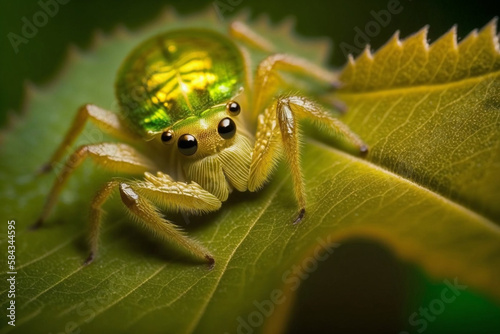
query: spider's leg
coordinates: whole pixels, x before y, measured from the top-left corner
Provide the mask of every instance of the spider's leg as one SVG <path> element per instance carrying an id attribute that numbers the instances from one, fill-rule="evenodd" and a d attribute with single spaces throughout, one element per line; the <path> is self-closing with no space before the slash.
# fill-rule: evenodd
<path id="1" fill-rule="evenodd" d="M 146 180 L 128 183 L 121 183 L 117 181 L 112 181 L 106 184 L 96 196 L 92 204 L 90 241 L 91 247 L 91 252 L 85 264 L 91 263 L 97 253 L 98 247 L 99 232 L 101 220 L 101 207 L 114 189 L 118 186 L 122 202 L 136 219 L 153 232 L 158 234 L 168 242 L 186 251 L 195 257 L 212 265 L 214 261 L 213 257 L 202 245 L 186 236 L 179 228 L 160 214 L 152 201 L 166 208 L 192 212 L 203 212 L 214 211 L 220 208 L 222 202 L 213 195 L 194 182 L 188 183 L 174 181 L 166 175 L 159 172 L 156 176 L 149 173 L 145 173 Z"/>
<path id="2" fill-rule="evenodd" d="M 259 34 L 252 29 L 241 21 L 235 21 L 230 24 L 229 29 L 229 34 L 235 39 L 251 47 L 264 52 L 271 53 L 275 52 L 275 48 L 272 42 L 271 42 L 264 37 Z"/>
<path id="3" fill-rule="evenodd" d="M 82 146 L 75 151 L 68 159 L 54 183 L 45 203 L 43 210 L 38 220 L 32 227 L 33 229 L 41 226 L 50 213 L 55 204 L 60 193 L 68 179 L 73 172 L 87 157 L 91 157 L 94 162 L 114 171 L 133 174 L 140 174 L 146 171 L 155 169 L 154 163 L 130 146 L 125 144 L 101 143 L 102 144 L 86 145 Z"/>
<path id="4" fill-rule="evenodd" d="M 321 106 L 309 99 L 301 96 L 286 96 L 278 99 L 278 117 L 281 123 L 285 121 L 279 117 L 280 112 L 284 118 L 290 114 L 299 119 L 306 119 L 311 122 L 316 127 L 325 131 L 334 138 L 340 139 L 354 148 L 359 151 L 360 154 L 366 154 L 368 151 L 368 147 L 348 126 L 338 119 L 333 117 Z"/>
<path id="5" fill-rule="evenodd" d="M 269 177 L 280 152 L 279 148 L 282 147 L 289 166 L 294 186 L 294 191 L 299 207 L 299 213 L 294 223 L 298 223 L 303 217 L 305 213 L 306 203 L 305 193 L 300 161 L 299 138 L 299 120 L 305 118 L 312 120 L 316 126 L 325 128 L 332 135 L 338 136 L 357 148 L 363 153 L 367 151 L 367 147 L 359 137 L 355 134 L 344 124 L 338 120 L 333 118 L 317 104 L 306 98 L 298 96 L 285 96 L 280 98 L 269 106 L 258 118 L 258 126 L 250 171 L 248 190 L 254 191 L 261 187 Z"/>
<path id="6" fill-rule="evenodd" d="M 325 86 L 321 92 L 309 92 L 329 106 L 342 112 L 346 109 L 344 104 L 329 95 L 324 96 L 325 92 L 329 93 L 339 86 L 338 77 L 336 73 L 327 70 L 303 58 L 286 54 L 282 54 L 276 53 L 276 49 L 273 43 L 242 22 L 238 21 L 233 21 L 229 28 L 229 32 L 232 37 L 246 46 L 259 50 L 270 55 L 260 62 L 254 77 L 248 70 L 251 66 L 251 60 L 245 48 L 243 48 L 243 55 L 247 64 L 247 79 L 248 81 L 246 86 L 253 88 L 253 98 L 249 101 L 250 107 L 253 111 L 253 115 L 249 115 L 249 120 L 255 120 L 256 118 L 271 101 L 273 97 L 277 94 L 280 88 L 292 88 L 289 83 L 285 82 L 279 72 L 286 72 L 296 74 L 311 79 L 320 84 Z"/>
<path id="7" fill-rule="evenodd" d="M 89 120 L 104 132 L 110 134 L 118 139 L 128 141 L 132 141 L 137 139 L 136 135 L 130 132 L 127 127 L 123 125 L 117 114 L 103 109 L 94 105 L 86 104 L 79 109 L 70 128 L 61 143 L 47 163 L 40 168 L 40 173 L 45 173 L 51 171 L 56 163 L 61 160 L 66 151 L 71 150 L 71 146 L 83 130 L 87 120 Z"/>
<path id="8" fill-rule="evenodd" d="M 260 114 L 265 107 L 269 105 L 280 90 L 287 86 L 279 72 L 292 73 L 307 77 L 317 82 L 333 86 L 337 84 L 337 75 L 334 73 L 316 65 L 310 62 L 305 59 L 285 54 L 274 54 L 269 56 L 259 63 L 256 73 L 253 85 L 253 111 L 255 115 Z"/>
<path id="9" fill-rule="evenodd" d="M 257 133 L 256 131 L 255 141 L 250 168 L 248 190 L 253 192 L 262 188 L 271 175 L 281 155 L 281 138 L 280 131 L 276 116 L 276 103 L 272 103 L 261 115 L 258 116 Z"/>

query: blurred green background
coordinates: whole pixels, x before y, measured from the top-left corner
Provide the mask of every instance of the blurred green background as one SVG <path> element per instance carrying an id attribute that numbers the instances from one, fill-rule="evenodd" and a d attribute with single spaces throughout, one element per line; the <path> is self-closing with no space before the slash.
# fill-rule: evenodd
<path id="1" fill-rule="evenodd" d="M 4 123 L 7 110 L 19 110 L 23 96 L 23 84 L 27 79 L 39 85 L 47 82 L 56 74 L 66 53 L 68 46 L 74 44 L 81 48 L 89 47 L 93 32 L 98 29 L 108 33 L 118 24 L 122 24 L 131 29 L 142 26 L 156 16 L 164 8 L 169 5 L 173 6 L 181 13 L 193 13 L 209 7 L 214 8 L 215 1 L 197 1 L 119 0 L 59 0 L 68 4 L 59 6 L 59 12 L 48 20 L 47 24 L 39 29 L 36 35 L 25 44 L 20 44 L 16 55 L 8 36 L 9 32 L 20 35 L 23 24 L 22 17 L 32 21 L 33 17 L 41 8 L 37 0 L 20 0 L 16 1 L 0 1 L 0 27 L 1 47 L 0 76 L 1 80 L 0 99 L 0 124 Z M 293 1 L 245 0 L 217 0 L 226 4 L 235 3 L 234 12 L 246 8 L 251 9 L 253 17 L 267 12 L 275 23 L 289 16 L 295 16 L 297 20 L 297 31 L 303 36 L 326 36 L 331 38 L 334 43 L 331 64 L 341 67 L 345 62 L 345 57 L 338 46 L 343 42 L 352 45 L 356 34 L 355 27 L 363 29 L 367 23 L 373 20 L 370 12 L 386 9 L 390 0 Z M 429 39 L 434 40 L 457 23 L 459 37 L 463 37 L 473 29 L 482 27 L 496 15 L 500 14 L 498 2 L 494 1 L 432 0 L 400 0 L 401 13 L 392 16 L 388 25 L 382 28 L 379 34 L 369 39 L 373 48 L 377 49 L 397 30 L 401 30 L 401 36 L 405 37 L 426 25 L 430 25 Z M 224 14 L 227 18 L 230 13 L 227 9 Z M 219 6 L 222 12 L 225 7 Z"/>
<path id="2" fill-rule="evenodd" d="M 433 280 L 411 265 L 399 262 L 386 248 L 361 240 L 355 240 L 344 243 L 333 257 L 305 281 L 300 292 L 289 331 L 294 333 L 315 332 L 362 333 L 419 333 L 423 327 L 409 324 L 409 316 L 439 297 L 445 286 L 442 280 Z M 6 124 L 8 113 L 18 114 L 22 111 L 24 83 L 28 80 L 38 85 L 48 83 L 57 75 L 70 44 L 85 49 L 89 46 L 94 32 L 98 29 L 107 33 L 120 23 L 132 30 L 155 18 L 166 5 L 172 5 L 182 14 L 194 13 L 207 8 L 215 9 L 218 3 L 211 1 L 187 1 L 179 2 L 147 0 L 138 1 L 128 0 L 115 1 L 93 0 L 59 0 L 68 4 L 59 5 L 58 12 L 25 43 L 19 44 L 17 54 L 9 39 L 9 32 L 22 36 L 23 18 L 33 21 L 33 16 L 42 8 L 37 0 L 1 1 L 0 6 L 1 59 L 0 64 L 0 125 Z M 252 18 L 267 12 L 274 23 L 293 15 L 297 20 L 296 31 L 303 36 L 328 36 L 333 42 L 333 51 L 330 60 L 332 66 L 341 67 L 347 59 L 340 49 L 341 42 L 354 46 L 356 27 L 364 30 L 367 23 L 374 20 L 371 11 L 386 10 L 390 0 L 294 1 L 244 0 L 219 0 L 218 8 L 228 20 L 231 14 L 227 6 L 234 8 L 233 13 L 246 8 L 251 9 Z M 370 44 L 375 50 L 385 43 L 397 29 L 403 38 L 429 24 L 429 40 L 433 41 L 457 23 L 459 39 L 465 37 L 471 30 L 482 27 L 500 13 L 499 1 L 427 0 L 401 0 L 398 8 L 402 8 L 401 12 L 391 16 L 390 22 L 375 36 L 370 38 Z M 468 289 L 433 320 L 429 321 L 424 333 L 500 333 L 500 307 L 487 297 Z"/>

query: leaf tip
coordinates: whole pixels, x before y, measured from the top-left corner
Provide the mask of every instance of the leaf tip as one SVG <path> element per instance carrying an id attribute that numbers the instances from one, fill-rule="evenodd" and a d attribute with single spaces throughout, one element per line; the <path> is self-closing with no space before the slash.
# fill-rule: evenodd
<path id="1" fill-rule="evenodd" d="M 492 37 L 493 46 L 496 52 L 500 54 L 500 47 L 499 42 L 500 34 L 497 34 L 497 32 L 498 16 L 496 16 L 485 26 L 484 30 L 485 30 L 489 29 Z"/>
<path id="2" fill-rule="evenodd" d="M 348 54 L 348 65 L 350 66 L 354 66 L 355 64 L 355 60 L 353 55 L 352 54 Z"/>
<path id="3" fill-rule="evenodd" d="M 4 144 L 5 139 L 9 131 L 13 129 L 20 121 L 22 117 L 12 110 L 9 110 L 6 114 L 6 120 L 5 124 L 1 130 L 0 128 L 0 144 Z"/>
<path id="4" fill-rule="evenodd" d="M 498 16 L 493 17 L 490 21 L 491 22 L 488 22 L 487 26 L 492 26 L 494 31 L 496 32 L 496 30 L 498 22 Z"/>
<path id="5" fill-rule="evenodd" d="M 283 34 L 286 35 L 293 33 L 296 25 L 296 18 L 293 16 L 288 16 L 284 18 L 281 23 L 280 22 L 277 29 Z"/>
<path id="6" fill-rule="evenodd" d="M 427 24 L 416 33 L 421 35 L 424 41 L 424 46 L 426 50 L 428 50 L 430 45 L 429 46 L 428 39 L 428 33 L 431 25 Z"/>
<path id="7" fill-rule="evenodd" d="M 90 46 L 91 51 L 92 50 L 94 50 L 103 45 L 106 39 L 105 36 L 104 32 L 100 29 L 96 29 L 92 34 Z"/>
<path id="8" fill-rule="evenodd" d="M 471 40 L 475 40 L 477 38 L 478 32 L 478 28 L 474 29 L 468 34 L 465 37 L 460 43 L 461 44 L 465 44 L 469 42 Z"/>
<path id="9" fill-rule="evenodd" d="M 39 91 L 41 91 L 40 90 L 37 85 L 33 82 L 30 80 L 28 79 L 23 81 L 23 87 L 27 95 L 30 95 Z"/>
<path id="10" fill-rule="evenodd" d="M 179 16 L 174 6 L 170 5 L 166 5 L 168 6 L 165 6 L 160 15 L 158 19 L 160 22 L 163 21 L 167 22 L 171 21 L 175 21 L 177 20 Z"/>
<path id="11" fill-rule="evenodd" d="M 391 37 L 388 44 L 392 44 L 393 43 L 399 46 L 401 45 L 400 34 L 400 30 L 396 30 L 392 36 Z"/>
<path id="12" fill-rule="evenodd" d="M 113 30 L 111 34 L 113 36 L 120 38 L 124 38 L 129 37 L 130 33 L 130 31 L 126 26 L 122 24 L 118 24 Z"/>
<path id="13" fill-rule="evenodd" d="M 78 58 L 81 54 L 81 51 L 79 47 L 75 44 L 70 44 L 67 49 L 67 52 L 66 59 L 74 59 Z"/>
<path id="14" fill-rule="evenodd" d="M 247 7 L 238 12 L 232 19 L 231 21 L 241 21 L 246 22 L 250 20 L 251 16 L 251 12 L 249 8 Z"/>
<path id="15" fill-rule="evenodd" d="M 458 39 L 458 35 L 457 32 L 458 28 L 457 24 L 454 24 L 448 32 L 447 34 L 449 34 L 453 36 L 454 46 L 456 48 L 458 48 L 458 42 L 457 44 Z"/>
<path id="16" fill-rule="evenodd" d="M 268 31 L 271 27 L 271 21 L 270 16 L 266 13 L 262 13 L 256 18 L 255 23 L 258 28 Z"/>
<path id="17" fill-rule="evenodd" d="M 370 44 L 367 44 L 364 49 L 361 56 L 359 57 L 364 57 L 368 59 L 369 60 L 373 60 L 373 55 L 371 51 L 371 47 Z"/>

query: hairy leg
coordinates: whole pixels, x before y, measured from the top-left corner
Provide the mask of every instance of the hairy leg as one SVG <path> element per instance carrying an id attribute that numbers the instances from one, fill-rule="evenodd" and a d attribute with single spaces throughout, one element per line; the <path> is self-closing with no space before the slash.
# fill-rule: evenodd
<path id="1" fill-rule="evenodd" d="M 237 40 L 251 47 L 264 52 L 273 53 L 275 49 L 274 45 L 268 40 L 254 31 L 254 30 L 242 22 L 236 21 L 230 24 L 229 28 L 229 32 L 232 37 Z"/>
<path id="2" fill-rule="evenodd" d="M 255 145 L 250 169 L 249 190 L 254 191 L 262 187 L 269 177 L 278 158 L 282 147 L 292 176 L 295 196 L 299 207 L 299 214 L 293 223 L 299 223 L 305 213 L 306 203 L 305 192 L 302 173 L 300 165 L 299 130 L 299 120 L 304 119 L 309 119 L 318 127 L 324 127 L 331 135 L 340 137 L 352 145 L 358 148 L 361 153 L 367 153 L 367 147 L 361 139 L 340 121 L 332 117 L 317 104 L 306 98 L 298 96 L 281 97 L 267 108 L 259 117 Z"/>
<path id="3" fill-rule="evenodd" d="M 207 261 L 210 265 L 214 265 L 214 258 L 202 245 L 186 236 L 179 228 L 160 214 L 153 202 L 170 209 L 192 212 L 203 212 L 214 211 L 220 208 L 222 202 L 195 183 L 174 182 L 169 176 L 159 172 L 156 176 L 145 172 L 145 181 L 126 183 L 115 181 L 108 182 L 97 194 L 92 204 L 90 238 L 91 252 L 85 263 L 91 263 L 98 251 L 99 232 L 102 219 L 102 206 L 114 189 L 119 188 L 121 200 L 134 217 L 148 229 L 164 238 L 167 242 L 180 248 L 202 261 Z"/>
<path id="4" fill-rule="evenodd" d="M 119 119 L 117 114 L 103 109 L 91 104 L 86 104 L 79 109 L 70 128 L 66 134 L 63 140 L 50 159 L 40 170 L 41 173 L 45 173 L 51 171 L 56 163 L 60 161 L 65 152 L 70 149 L 71 146 L 83 130 L 87 120 L 89 120 L 104 132 L 108 133 L 119 139 L 126 140 L 133 140 L 138 138 L 126 128 Z"/>
<path id="5" fill-rule="evenodd" d="M 88 157 L 92 158 L 94 162 L 109 169 L 119 172 L 134 174 L 141 174 L 146 171 L 155 169 L 154 163 L 130 146 L 123 144 L 101 143 L 102 144 L 86 145 L 82 146 L 75 151 L 69 158 L 54 183 L 45 203 L 43 210 L 38 220 L 32 227 L 33 229 L 41 226 L 50 213 L 57 201 L 59 195 L 67 181 L 76 168 Z"/>
<path id="6" fill-rule="evenodd" d="M 337 85 L 337 78 L 335 74 L 304 59 L 290 55 L 284 54 L 273 54 L 262 61 L 258 66 L 253 85 L 254 86 L 253 99 L 253 112 L 257 114 L 261 113 L 265 106 L 269 105 L 281 88 L 287 86 L 280 75 L 280 71 L 297 74 L 310 78 L 317 82 L 332 86 Z"/>

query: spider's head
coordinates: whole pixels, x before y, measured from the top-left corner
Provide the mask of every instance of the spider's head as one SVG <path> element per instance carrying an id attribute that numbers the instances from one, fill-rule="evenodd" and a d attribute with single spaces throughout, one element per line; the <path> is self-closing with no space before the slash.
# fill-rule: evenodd
<path id="1" fill-rule="evenodd" d="M 230 101 L 223 105 L 217 105 L 205 111 L 198 116 L 190 116 L 176 123 L 161 133 L 160 140 L 167 146 L 175 146 L 180 155 L 192 159 L 200 159 L 204 157 L 218 153 L 226 148 L 231 147 L 235 142 L 241 121 L 236 117 L 240 114 L 241 108 L 238 102 Z"/>

